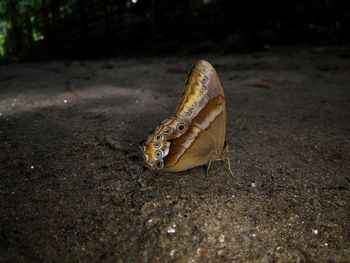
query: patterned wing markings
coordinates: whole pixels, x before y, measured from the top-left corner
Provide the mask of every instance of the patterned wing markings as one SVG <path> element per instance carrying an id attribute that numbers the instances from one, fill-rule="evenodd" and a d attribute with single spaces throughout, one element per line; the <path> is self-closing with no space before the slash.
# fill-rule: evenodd
<path id="1" fill-rule="evenodd" d="M 224 97 L 224 93 L 220 81 L 214 68 L 207 62 L 203 60 L 200 60 L 193 66 L 189 74 L 182 97 L 177 107 L 175 115 L 178 118 L 190 122 L 204 107 L 209 101 L 219 95 Z"/>
<path id="2" fill-rule="evenodd" d="M 203 159 L 209 159 L 210 155 L 214 149 L 218 146 L 222 148 L 225 140 L 220 140 L 224 134 L 224 132 L 220 131 L 216 134 L 212 134 L 209 129 L 215 122 L 219 120 L 219 116 L 226 118 L 224 109 L 224 105 L 220 96 L 219 96 L 214 99 L 208 102 L 206 106 L 202 110 L 193 120 L 191 125 L 187 131 L 187 132 L 177 139 L 173 140 L 170 148 L 169 155 L 165 159 L 165 168 L 169 168 L 177 163 L 182 160 L 184 155 L 193 147 L 195 141 L 202 141 L 201 137 L 206 139 L 202 142 L 196 147 L 203 149 L 202 153 L 208 157 Z M 224 128 L 224 125 L 219 126 Z M 206 163 L 207 161 L 203 162 Z"/>
<path id="3" fill-rule="evenodd" d="M 171 145 L 170 140 L 175 139 L 179 137 L 187 131 L 188 127 L 185 123 L 175 118 L 171 118 L 163 121 L 154 132 L 150 134 L 146 141 L 142 144 L 141 149 L 143 153 L 146 162 L 151 168 L 156 169 L 161 169 L 164 165 L 163 158 L 168 155 L 169 151 Z"/>

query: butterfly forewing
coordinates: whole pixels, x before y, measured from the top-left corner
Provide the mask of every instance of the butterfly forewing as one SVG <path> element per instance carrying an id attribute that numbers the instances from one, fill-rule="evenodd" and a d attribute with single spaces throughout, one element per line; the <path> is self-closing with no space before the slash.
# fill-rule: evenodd
<path id="1" fill-rule="evenodd" d="M 188 76 L 184 91 L 181 99 L 175 113 L 176 117 L 182 119 L 190 121 L 201 111 L 210 100 L 220 95 L 224 99 L 224 92 L 217 74 L 215 70 L 209 62 L 202 60 L 200 60 L 193 66 Z"/>

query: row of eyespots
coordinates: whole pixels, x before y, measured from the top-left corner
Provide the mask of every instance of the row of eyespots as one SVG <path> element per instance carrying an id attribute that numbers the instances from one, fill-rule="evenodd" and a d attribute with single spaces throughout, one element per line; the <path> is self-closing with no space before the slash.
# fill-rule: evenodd
<path id="1" fill-rule="evenodd" d="M 164 135 L 167 135 L 171 133 L 172 129 L 173 128 L 167 127 L 163 132 L 163 134 L 158 134 L 155 137 L 155 142 L 153 144 L 154 148 L 158 149 L 161 148 L 161 141 L 163 140 L 163 136 Z M 176 130 L 179 132 L 183 132 L 184 131 L 186 127 L 184 123 L 180 123 L 176 126 Z"/>
<path id="2" fill-rule="evenodd" d="M 171 134 L 172 130 L 172 128 L 171 127 L 167 127 L 163 130 L 162 134 L 157 134 L 155 137 L 155 142 L 159 142 L 163 140 L 163 135 L 167 135 Z M 184 123 L 180 123 L 176 126 L 176 130 L 180 132 L 183 132 L 184 131 L 186 127 Z M 158 148 L 160 147 L 160 144 L 156 144 L 159 145 L 158 147 L 156 146 L 154 147 Z"/>
<path id="3" fill-rule="evenodd" d="M 154 155 L 156 159 L 155 163 L 156 169 L 162 169 L 164 166 L 164 161 L 162 160 L 163 156 L 163 151 L 160 149 L 162 144 L 161 143 L 162 139 L 163 140 L 163 135 L 165 135 L 167 135 L 171 133 L 172 129 L 171 127 L 166 127 L 163 132 L 163 134 L 158 134 L 155 136 L 153 145 L 155 149 L 157 149 L 154 153 Z M 180 122 L 180 123 L 177 124 L 176 129 L 179 132 L 184 132 L 186 128 L 186 126 L 185 124 Z"/>
<path id="4" fill-rule="evenodd" d="M 196 103 L 192 103 L 187 111 L 183 112 L 188 116 L 190 116 L 195 108 L 196 107 Z"/>
<path id="5" fill-rule="evenodd" d="M 188 110 L 184 111 L 184 113 L 186 116 L 190 116 L 195 108 L 196 106 L 196 104 L 194 103 L 192 103 L 189 108 Z"/>
<path id="6" fill-rule="evenodd" d="M 204 84 L 208 81 L 208 78 L 206 76 L 202 76 L 204 77 L 199 81 L 203 84 L 197 86 L 201 87 L 200 88 L 200 92 L 203 94 L 205 91 L 206 93 L 207 88 Z M 184 113 L 186 116 L 190 116 L 193 112 L 194 108 L 195 110 L 196 104 L 194 103 L 192 103 L 189 108 L 188 110 L 184 111 Z M 194 93 L 193 95 L 189 94 L 191 95 L 189 96 L 194 96 Z M 199 97 L 198 94 L 197 96 Z"/>

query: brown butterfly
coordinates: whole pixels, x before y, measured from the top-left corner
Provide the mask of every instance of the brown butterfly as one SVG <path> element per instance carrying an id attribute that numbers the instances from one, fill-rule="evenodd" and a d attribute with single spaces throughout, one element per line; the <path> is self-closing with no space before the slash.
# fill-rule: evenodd
<path id="1" fill-rule="evenodd" d="M 141 150 L 145 159 L 146 164 L 150 169 L 168 172 L 176 172 L 181 171 L 202 165 L 207 165 L 207 172 L 208 172 L 212 161 L 226 159 L 230 173 L 232 174 L 228 154 L 229 150 L 225 142 L 227 117 L 225 95 L 217 73 L 211 64 L 204 60 L 201 60 L 194 64 L 188 76 L 184 91 L 179 104 L 176 109 L 175 116 L 165 120 L 150 134 L 146 141 L 141 144 Z"/>

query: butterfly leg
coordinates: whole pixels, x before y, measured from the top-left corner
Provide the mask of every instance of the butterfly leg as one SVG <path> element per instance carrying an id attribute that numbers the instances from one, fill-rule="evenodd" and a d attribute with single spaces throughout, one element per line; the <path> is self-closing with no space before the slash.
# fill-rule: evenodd
<path id="1" fill-rule="evenodd" d="M 208 163 L 207 166 L 206 173 L 208 177 L 209 175 L 209 171 L 211 166 L 212 160 L 212 158 L 210 158 Z"/>
<path id="2" fill-rule="evenodd" d="M 230 172 L 231 176 L 235 176 L 234 175 L 231 168 L 230 159 L 230 144 L 227 142 L 225 142 L 224 149 L 222 153 L 222 157 L 221 157 L 224 162 L 225 165 L 227 170 Z"/>
<path id="3" fill-rule="evenodd" d="M 233 176 L 234 176 L 233 172 L 231 168 L 230 160 L 229 155 L 226 160 L 227 160 L 227 162 L 228 168 L 227 168 L 229 171 L 232 177 Z"/>

